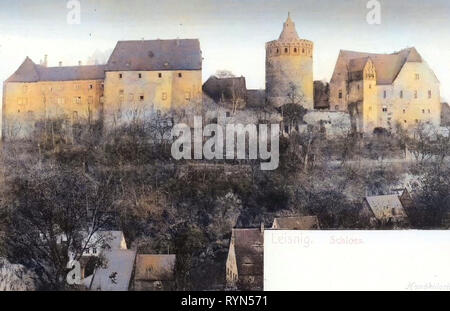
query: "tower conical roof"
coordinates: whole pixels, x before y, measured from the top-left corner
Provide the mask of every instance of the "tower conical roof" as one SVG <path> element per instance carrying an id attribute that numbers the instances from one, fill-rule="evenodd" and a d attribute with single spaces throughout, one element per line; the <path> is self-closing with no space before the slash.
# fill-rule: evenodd
<path id="1" fill-rule="evenodd" d="M 288 17 L 286 21 L 283 26 L 283 29 L 280 35 L 279 40 L 282 41 L 289 41 L 298 40 L 300 39 L 298 35 L 295 27 L 295 23 L 292 20 L 290 16 L 290 13 L 288 13 Z"/>

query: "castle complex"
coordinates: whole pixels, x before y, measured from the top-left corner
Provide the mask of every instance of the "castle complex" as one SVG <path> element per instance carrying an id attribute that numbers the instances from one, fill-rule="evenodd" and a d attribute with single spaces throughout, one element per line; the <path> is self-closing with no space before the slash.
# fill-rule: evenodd
<path id="1" fill-rule="evenodd" d="M 383 128 L 390 131 L 395 130 L 398 125 L 410 130 L 420 124 L 429 124 L 439 128 L 441 115 L 440 90 L 440 85 L 437 77 L 415 48 L 409 48 L 393 54 L 376 54 L 347 51 L 341 51 L 330 83 L 330 109 L 334 111 L 349 111 L 353 117 L 355 127 L 358 132 L 367 133 L 372 133 L 375 128 Z"/>
<path id="2" fill-rule="evenodd" d="M 38 65 L 27 57 L 14 74 L 5 81 L 3 87 L 3 104 L 2 137 L 17 138 L 29 136 L 43 120 L 60 118 L 70 125 L 81 121 L 101 121 L 108 126 L 114 126 L 151 113 L 191 106 L 203 106 L 207 95 L 215 101 L 230 100 L 231 115 L 240 110 L 271 107 L 275 110 L 286 103 L 300 104 L 310 112 L 315 108 L 314 94 L 320 89 L 329 89 L 313 82 L 313 42 L 299 38 L 294 23 L 289 15 L 277 40 L 266 43 L 266 88 L 264 92 L 246 90 L 244 78 L 211 78 L 202 86 L 202 54 L 199 40 L 193 39 L 123 41 L 118 42 L 106 65 L 89 66 L 67 66 L 47 67 L 47 59 Z M 377 54 L 341 51 L 331 80 L 329 98 L 320 90 L 320 108 L 328 118 L 333 113 L 347 114 L 352 118 L 353 128 L 358 132 L 371 134 L 376 127 L 394 131 L 399 123 L 408 130 L 423 122 L 439 127 L 441 110 L 439 80 L 414 47 L 391 54 Z M 315 111 L 314 120 L 321 120 L 322 115 Z"/>
<path id="3" fill-rule="evenodd" d="M 313 95 L 314 91 L 313 86 L 313 42 L 299 38 L 295 26 L 289 15 L 288 18 L 284 24 L 282 32 L 278 40 L 273 41 L 266 43 L 266 94 L 268 103 L 277 107 L 292 102 L 301 104 L 305 108 L 310 110 L 314 108 L 314 104 Z"/>

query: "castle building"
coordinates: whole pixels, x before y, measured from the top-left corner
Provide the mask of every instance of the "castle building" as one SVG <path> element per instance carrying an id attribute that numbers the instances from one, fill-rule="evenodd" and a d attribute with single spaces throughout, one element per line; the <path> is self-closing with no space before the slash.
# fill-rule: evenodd
<path id="1" fill-rule="evenodd" d="M 47 67 L 47 62 L 36 65 L 28 56 L 14 74 L 5 81 L 3 85 L 2 137 L 21 138 L 29 136 L 35 129 L 36 124 L 40 121 L 48 119 L 61 118 L 70 123 L 75 123 L 82 119 L 93 121 L 97 120 L 101 117 L 102 109 L 101 99 L 103 94 L 104 66 L 77 66 L 63 67 L 61 63 L 59 67 Z"/>
<path id="2" fill-rule="evenodd" d="M 415 48 L 410 48 L 391 54 L 379 54 L 344 51 L 340 52 L 330 84 L 330 111 L 349 111 L 352 117 L 354 129 L 362 133 L 371 133 L 377 128 L 383 128 L 390 131 L 396 129 L 399 124 L 406 129 L 416 128 L 420 124 L 428 124 L 436 127 L 440 126 L 441 105 L 440 100 L 440 84 L 433 71 L 420 55 Z"/>
<path id="3" fill-rule="evenodd" d="M 287 103 L 297 103 L 309 110 L 314 109 L 313 68 L 313 42 L 299 38 L 294 24 L 289 15 L 284 25 L 279 39 L 266 43 L 266 94 L 268 103 L 276 107 L 279 107 Z"/>
<path id="4" fill-rule="evenodd" d="M 145 117 L 147 113 L 161 112 L 188 106 L 197 106 L 202 104 L 202 57 L 199 41 L 194 39 L 122 41 L 118 42 L 106 65 L 84 66 L 71 66 L 47 67 L 47 59 L 37 66 L 28 56 L 14 74 L 3 83 L 2 138 L 25 138 L 30 136 L 39 124 L 48 119 L 63 119 L 68 126 L 78 122 L 102 120 L 107 126 L 129 121 L 137 117 Z"/>
<path id="5" fill-rule="evenodd" d="M 105 92 L 104 96 L 105 122 L 108 126 L 115 122 L 127 121 L 133 118 L 142 117 L 155 111 L 166 111 L 192 105 L 201 105 L 202 99 L 202 55 L 199 40 L 195 39 L 177 39 L 173 40 L 157 40 L 119 41 L 107 63 L 105 70 Z"/>

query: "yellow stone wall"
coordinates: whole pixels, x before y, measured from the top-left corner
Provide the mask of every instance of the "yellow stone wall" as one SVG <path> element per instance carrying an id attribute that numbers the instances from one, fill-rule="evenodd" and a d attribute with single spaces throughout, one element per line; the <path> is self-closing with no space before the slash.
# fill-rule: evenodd
<path id="1" fill-rule="evenodd" d="M 268 102 L 278 107 L 288 102 L 288 95 L 290 91 L 289 86 L 292 82 L 296 86 L 299 95 L 303 95 L 303 107 L 312 111 L 314 107 L 313 64 L 313 42 L 306 40 L 297 40 L 292 42 L 273 41 L 266 44 L 266 90 Z"/>
<path id="2" fill-rule="evenodd" d="M 438 80 L 434 74 L 425 63 L 413 62 L 408 62 L 404 66 L 397 78 L 392 85 L 377 85 L 375 94 L 365 87 L 364 102 L 363 127 L 365 133 L 372 132 L 375 127 L 381 127 L 394 131 L 399 123 L 404 128 L 410 130 L 414 129 L 420 124 L 429 124 L 436 127 L 440 126 L 441 107 L 440 102 L 440 89 Z"/>
<path id="3" fill-rule="evenodd" d="M 197 70 L 185 71 L 181 70 L 179 71 L 140 71 L 106 72 L 104 101 L 105 115 L 106 121 L 108 125 L 113 125 L 114 120 L 128 120 L 137 113 L 140 116 L 159 110 L 162 112 L 191 105 L 201 105 L 202 97 L 202 77 L 201 70 Z"/>
<path id="4" fill-rule="evenodd" d="M 8 137 L 24 137 L 30 134 L 34 127 L 35 122 L 47 118 L 63 118 L 73 121 L 89 120 L 89 115 L 92 121 L 100 119 L 102 108 L 103 80 L 84 80 L 82 81 L 45 81 L 29 83 L 5 82 L 4 86 L 2 134 Z"/>

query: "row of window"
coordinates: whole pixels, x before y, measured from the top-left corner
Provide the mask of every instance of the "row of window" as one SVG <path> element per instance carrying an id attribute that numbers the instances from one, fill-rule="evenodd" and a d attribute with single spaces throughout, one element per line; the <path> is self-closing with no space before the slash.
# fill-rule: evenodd
<path id="1" fill-rule="evenodd" d="M 296 54 L 300 52 L 300 50 L 302 54 L 311 54 L 311 49 L 307 48 L 308 49 L 303 48 L 299 49 L 301 48 L 294 47 L 292 50 L 294 54 Z M 284 52 L 284 54 L 288 54 L 290 51 L 291 50 L 287 47 L 285 47 L 282 49 Z M 275 50 L 274 48 L 274 54 L 275 54 L 279 55 L 281 51 L 280 48 L 276 48 Z"/>
<path id="2" fill-rule="evenodd" d="M 404 96 L 404 92 L 402 89 L 399 94 L 399 98 L 403 98 Z M 428 98 L 431 99 L 432 97 L 432 91 L 430 90 L 428 90 Z M 418 97 L 418 92 L 416 89 L 414 92 L 414 98 L 417 99 Z M 385 89 L 383 93 L 383 98 L 386 99 L 387 97 L 387 92 Z"/>
<path id="3" fill-rule="evenodd" d="M 124 77 L 124 73 L 119 73 L 118 75 L 119 79 L 122 79 Z M 140 80 L 143 76 L 142 75 L 142 73 L 138 73 L 137 76 Z M 162 78 L 163 76 L 163 75 L 160 71 L 158 74 L 158 78 Z M 176 75 L 180 78 L 184 77 L 183 76 L 183 75 L 181 72 Z"/>
<path id="4" fill-rule="evenodd" d="M 339 99 L 342 99 L 343 97 L 343 91 L 341 90 L 340 89 L 338 95 Z M 432 91 L 430 90 L 428 90 L 428 98 L 431 99 L 432 97 Z M 402 99 L 404 96 L 404 90 L 400 91 L 399 96 Z M 418 92 L 416 89 L 414 92 L 414 98 L 417 99 L 418 97 Z M 387 97 L 387 92 L 385 89 L 383 93 L 383 98 L 386 99 Z M 358 84 L 358 89 L 359 91 L 360 87 Z"/>
<path id="5" fill-rule="evenodd" d="M 386 113 L 388 112 L 388 108 L 387 107 L 383 107 L 382 110 L 382 111 Z M 426 109 L 422 109 L 422 113 L 424 114 L 426 113 Z M 430 115 L 431 112 L 431 109 L 427 109 L 427 111 Z M 401 111 L 405 114 L 406 113 L 406 109 L 404 109 Z M 372 107 L 369 107 L 369 111 L 373 110 L 372 109 Z"/>
<path id="6" fill-rule="evenodd" d="M 123 103 L 124 101 L 124 90 L 119 90 L 119 99 L 120 103 Z M 135 98 L 135 96 L 133 93 L 129 93 L 128 96 L 128 102 L 134 102 Z M 168 95 L 167 92 L 162 92 L 161 95 L 161 100 L 165 101 L 166 100 L 168 99 Z M 190 100 L 191 98 L 191 93 L 189 92 L 185 92 L 184 96 L 185 100 Z M 144 94 L 140 94 L 138 98 L 140 102 L 145 100 L 145 98 Z"/>
<path id="7" fill-rule="evenodd" d="M 43 86 L 41 87 L 41 91 L 45 91 L 47 90 L 51 92 L 57 91 L 61 91 L 65 89 L 65 87 L 66 86 L 62 85 L 53 86 Z M 80 90 L 82 89 L 82 85 L 77 83 L 75 84 L 73 84 L 72 87 L 76 90 Z M 29 86 L 26 85 L 22 86 L 22 91 L 25 95 L 27 93 L 29 88 L 27 87 Z M 94 90 L 94 85 L 92 84 L 90 84 L 86 86 L 88 90 Z"/>

